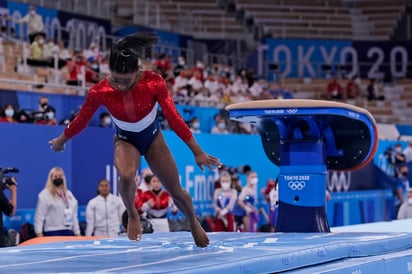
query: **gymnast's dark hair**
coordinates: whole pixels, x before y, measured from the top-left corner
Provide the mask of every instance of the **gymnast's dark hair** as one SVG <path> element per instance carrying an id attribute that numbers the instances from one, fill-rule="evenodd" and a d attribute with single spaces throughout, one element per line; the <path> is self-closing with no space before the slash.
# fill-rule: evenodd
<path id="1" fill-rule="evenodd" d="M 149 54 L 151 50 L 152 46 L 156 44 L 158 39 L 155 33 L 151 32 L 138 32 L 140 33 L 135 33 L 122 38 L 114 42 L 111 48 L 110 53 L 109 66 L 110 70 L 119 73 L 124 74 L 136 72 L 139 68 L 139 63 L 138 59 L 145 59 Z"/>

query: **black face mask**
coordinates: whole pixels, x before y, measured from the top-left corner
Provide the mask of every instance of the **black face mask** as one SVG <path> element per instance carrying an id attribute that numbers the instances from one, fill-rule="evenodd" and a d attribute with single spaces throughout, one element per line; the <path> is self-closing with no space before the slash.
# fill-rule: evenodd
<path id="1" fill-rule="evenodd" d="M 63 184 L 63 179 L 59 178 L 57 178 L 52 181 L 55 186 L 57 187 Z"/>
<path id="2" fill-rule="evenodd" d="M 408 172 L 402 172 L 402 174 L 405 178 L 406 177 L 408 176 Z"/>

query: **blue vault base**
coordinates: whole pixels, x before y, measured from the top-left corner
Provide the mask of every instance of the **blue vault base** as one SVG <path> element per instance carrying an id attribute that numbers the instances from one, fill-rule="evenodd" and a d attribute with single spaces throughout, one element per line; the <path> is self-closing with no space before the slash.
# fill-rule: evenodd
<path id="1" fill-rule="evenodd" d="M 144 234 L 141 242 L 131 242 L 125 237 L 108 238 L 95 240 L 85 240 L 61 242 L 4 248 L 0 250 L 0 273 L 166 273 L 304 273 L 371 273 L 375 274 L 386 273 L 410 273 L 412 269 L 412 234 L 406 231 L 411 231 L 412 219 L 403 221 L 387 222 L 359 226 L 351 231 L 351 226 L 332 229 L 332 233 L 208 233 L 211 243 L 209 247 L 202 249 L 194 246 L 190 232 L 176 232 L 152 234 Z M 372 227 L 369 232 L 367 226 Z"/>

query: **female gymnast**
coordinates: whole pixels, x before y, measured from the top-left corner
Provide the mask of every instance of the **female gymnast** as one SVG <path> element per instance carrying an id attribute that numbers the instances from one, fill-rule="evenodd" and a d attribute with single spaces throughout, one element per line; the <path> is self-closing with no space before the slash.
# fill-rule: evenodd
<path id="1" fill-rule="evenodd" d="M 222 165 L 219 159 L 204 152 L 194 138 L 190 130 L 178 112 L 169 93 L 164 80 L 159 74 L 141 69 L 138 62 L 144 60 L 149 49 L 157 42 L 156 34 L 143 32 L 127 36 L 113 43 L 110 52 L 109 66 L 111 74 L 98 83 L 91 87 L 78 115 L 65 129 L 61 135 L 49 141 L 51 148 L 55 151 L 63 151 L 66 142 L 78 134 L 87 126 L 93 115 L 101 105 L 105 106 L 112 117 L 116 130 L 114 141 L 114 164 L 119 175 L 119 191 L 128 213 L 128 222 L 127 233 L 130 240 L 141 240 L 142 233 L 138 213 L 134 205 L 136 189 L 134 178 L 140 165 L 141 156 L 144 156 L 152 171 L 162 182 L 167 190 L 171 195 L 177 206 L 188 219 L 195 244 L 200 247 L 208 246 L 209 240 L 207 235 L 196 218 L 190 194 L 180 186 L 178 171 L 175 161 L 165 141 L 156 116 L 159 104 L 170 126 L 185 143 L 192 152 L 197 165 L 203 170 L 206 165 L 210 170 Z"/>

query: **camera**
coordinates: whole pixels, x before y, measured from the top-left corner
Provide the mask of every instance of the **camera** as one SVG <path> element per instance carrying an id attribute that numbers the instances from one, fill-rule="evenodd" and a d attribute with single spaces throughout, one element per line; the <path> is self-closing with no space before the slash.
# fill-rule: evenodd
<path id="1" fill-rule="evenodd" d="M 12 185 L 18 185 L 16 180 L 15 177 L 11 176 L 4 176 L 4 174 L 11 173 L 18 173 L 19 171 L 18 169 L 13 167 L 9 167 L 4 169 L 0 167 L 0 181 L 2 190 L 3 190 L 10 187 Z"/>

